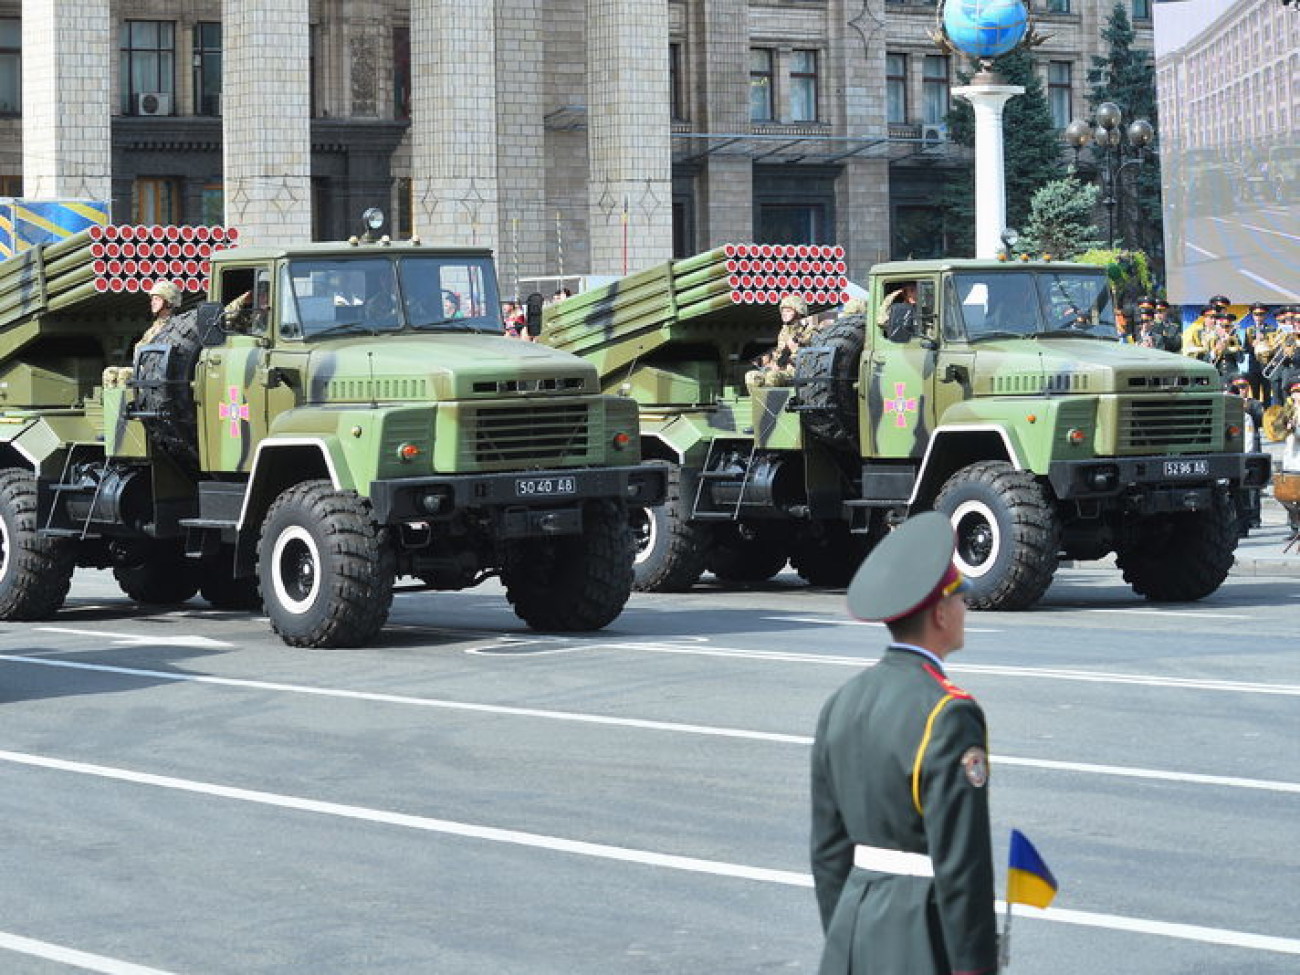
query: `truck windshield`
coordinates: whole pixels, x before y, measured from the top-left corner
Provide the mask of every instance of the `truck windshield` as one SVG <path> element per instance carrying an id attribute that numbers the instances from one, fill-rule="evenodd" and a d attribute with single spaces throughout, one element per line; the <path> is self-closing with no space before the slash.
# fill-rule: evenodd
<path id="1" fill-rule="evenodd" d="M 294 261 L 289 264 L 287 274 L 291 298 L 282 312 L 282 330 L 286 337 L 316 338 L 347 333 L 371 334 L 406 330 L 450 330 L 504 334 L 494 276 L 488 259 L 423 256 L 378 256 Z"/>
<path id="2" fill-rule="evenodd" d="M 1024 271 L 959 272 L 952 276 L 968 340 L 1065 332 L 1113 338 L 1115 329 L 1108 284 L 1104 275 L 1036 270 Z"/>

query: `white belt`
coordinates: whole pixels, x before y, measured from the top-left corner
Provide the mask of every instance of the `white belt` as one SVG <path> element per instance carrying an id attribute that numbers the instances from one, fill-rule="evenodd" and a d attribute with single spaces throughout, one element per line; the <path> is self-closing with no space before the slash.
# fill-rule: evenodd
<path id="1" fill-rule="evenodd" d="M 855 845 L 854 850 L 854 865 L 859 868 L 897 875 L 921 877 L 934 877 L 933 862 L 928 855 L 861 845 Z"/>

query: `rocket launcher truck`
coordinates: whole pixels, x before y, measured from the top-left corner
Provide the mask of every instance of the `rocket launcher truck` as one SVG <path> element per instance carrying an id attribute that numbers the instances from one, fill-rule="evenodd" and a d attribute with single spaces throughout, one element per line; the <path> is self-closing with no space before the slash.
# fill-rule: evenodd
<path id="1" fill-rule="evenodd" d="M 970 602 L 980 609 L 1020 609 L 1038 602 L 1062 560 L 1093 561 L 1113 553 L 1132 590 L 1152 600 L 1196 600 L 1218 589 L 1232 565 L 1248 494 L 1269 482 L 1270 457 L 1244 451 L 1242 402 L 1225 392 L 1212 365 L 1117 341 L 1111 293 L 1103 269 L 1071 263 L 940 260 L 879 264 L 870 272 L 864 309 L 829 321 L 797 355 L 790 386 L 748 388 L 744 375 L 777 336 L 779 295 L 793 290 L 838 303 L 837 286 L 828 295 L 806 285 L 799 255 L 786 246 L 779 273 L 752 274 L 756 245 L 731 245 L 686 260 L 668 263 L 565 300 L 546 310 L 541 341 L 583 355 L 598 367 L 603 388 L 638 402 L 643 457 L 669 473 L 666 505 L 634 511 L 637 588 L 652 591 L 687 590 L 707 570 L 725 582 L 768 580 L 789 564 L 812 585 L 845 585 L 875 541 L 912 513 L 934 509 L 949 515 L 957 534 L 956 564 L 971 581 Z M 915 305 L 902 307 L 904 285 L 915 288 Z"/>
<path id="2" fill-rule="evenodd" d="M 64 603 L 76 567 L 110 568 L 123 591 L 138 604 L 177 604 L 199 592 L 213 607 L 241 609 L 263 604 L 273 628 L 290 645 L 361 645 L 375 638 L 388 616 L 396 579 L 411 576 L 416 587 L 453 591 L 498 575 L 518 617 L 545 630 L 591 630 L 617 618 L 631 591 L 633 551 L 627 506 L 656 505 L 664 495 L 665 472 L 641 465 L 635 401 L 599 393 L 595 367 L 573 355 L 505 338 L 491 252 L 377 237 L 383 218 L 375 212 L 362 239 L 286 247 L 235 246 L 220 228 L 93 227 L 57 243 L 35 246 L 0 264 L 0 619 L 48 618 Z M 138 342 L 149 323 L 147 290 L 159 277 L 174 281 L 191 299 L 147 345 Z"/>

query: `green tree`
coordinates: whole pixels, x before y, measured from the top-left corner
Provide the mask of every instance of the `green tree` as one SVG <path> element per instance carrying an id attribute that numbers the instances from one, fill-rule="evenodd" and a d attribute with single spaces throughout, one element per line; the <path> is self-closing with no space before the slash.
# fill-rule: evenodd
<path id="1" fill-rule="evenodd" d="M 1032 255 L 1049 254 L 1058 259 L 1072 259 L 1075 255 L 1100 247 L 1102 242 L 1093 219 L 1099 188 L 1068 177 L 1044 184 L 1032 197 L 1028 218 L 1025 222 L 1019 250 Z"/>
<path id="2" fill-rule="evenodd" d="M 1030 199 L 1038 189 L 1062 174 L 1061 144 L 1041 82 L 1035 69 L 1035 57 L 1030 50 L 1020 49 L 994 60 L 994 67 L 1007 84 L 1022 86 L 1025 93 L 1012 98 L 1006 103 L 1003 120 L 1004 155 L 1006 178 L 1007 224 L 1018 229 L 1029 219 Z M 954 171 L 943 201 L 949 218 L 948 235 L 954 243 L 954 254 L 974 253 L 974 175 L 973 164 Z M 968 100 L 957 98 L 947 118 L 951 141 L 971 148 L 974 144 L 974 111 Z M 971 60 L 968 72 L 959 73 L 960 83 L 967 84 L 979 65 Z"/>
<path id="3" fill-rule="evenodd" d="M 1154 61 L 1150 52 L 1134 48 L 1135 34 L 1124 3 L 1117 0 L 1101 34 L 1108 48 L 1105 57 L 1094 57 L 1087 78 L 1090 85 L 1089 103 L 1093 109 L 1104 102 L 1113 102 L 1123 110 L 1124 126 L 1138 118 L 1145 118 L 1158 128 L 1158 108 L 1156 94 Z M 1116 240 L 1149 254 L 1159 278 L 1163 278 L 1163 232 L 1158 154 L 1153 151 L 1144 154 L 1141 166 L 1126 166 L 1118 172 L 1116 191 Z M 1093 149 L 1080 159 L 1081 166 L 1092 165 L 1083 172 L 1097 173 L 1098 160 Z"/>

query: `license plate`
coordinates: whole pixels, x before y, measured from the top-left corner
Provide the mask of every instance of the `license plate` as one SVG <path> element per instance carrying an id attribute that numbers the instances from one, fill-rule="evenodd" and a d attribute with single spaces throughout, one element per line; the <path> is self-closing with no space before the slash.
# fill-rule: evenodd
<path id="1" fill-rule="evenodd" d="M 516 496 L 521 497 L 544 497 L 568 495 L 574 495 L 577 491 L 576 478 L 569 476 L 558 476 L 556 477 L 528 477 L 516 479 Z"/>
<path id="2" fill-rule="evenodd" d="M 1164 473 L 1166 477 L 1182 477 L 1205 476 L 1209 474 L 1209 465 L 1207 459 L 1197 460 L 1168 460 L 1164 462 Z"/>

